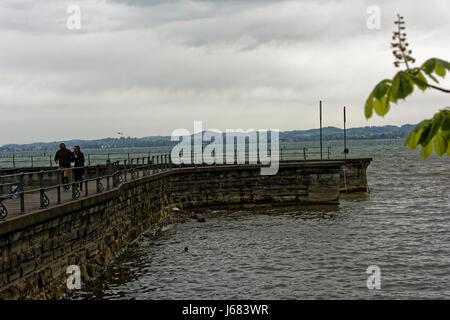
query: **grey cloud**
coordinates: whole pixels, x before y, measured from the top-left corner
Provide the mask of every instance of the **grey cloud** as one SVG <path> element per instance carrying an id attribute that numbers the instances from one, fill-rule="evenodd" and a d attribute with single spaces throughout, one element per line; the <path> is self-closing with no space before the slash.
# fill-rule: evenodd
<path id="1" fill-rule="evenodd" d="M 4 45 L 0 53 L 0 143 L 76 137 L 97 137 L 116 132 L 116 127 L 133 135 L 170 134 L 172 129 L 189 125 L 196 119 L 205 120 L 209 126 L 223 129 L 230 126 L 290 129 L 316 127 L 316 102 L 323 99 L 327 108 L 327 124 L 339 125 L 342 104 L 349 106 L 352 125 L 415 122 L 431 114 L 446 103 L 443 96 L 436 94 L 425 96 L 419 93 L 407 103 L 394 108 L 386 119 L 374 118 L 368 123 L 363 117 L 362 104 L 375 82 L 394 73 L 389 45 L 392 21 L 398 11 L 406 16 L 414 52 L 419 61 L 430 56 L 448 57 L 450 46 L 445 40 L 450 34 L 449 3 L 443 0 L 421 1 L 378 1 L 382 10 L 382 30 L 374 31 L 366 29 L 366 8 L 372 1 L 160 1 L 94 1 L 82 0 L 75 2 L 82 7 L 83 26 L 81 31 L 70 32 L 65 27 L 67 1 L 45 0 L 37 2 L 29 1 L 3 1 L 0 5 L 0 40 Z M 19 125 L 24 128 L 19 133 L 15 130 Z"/>

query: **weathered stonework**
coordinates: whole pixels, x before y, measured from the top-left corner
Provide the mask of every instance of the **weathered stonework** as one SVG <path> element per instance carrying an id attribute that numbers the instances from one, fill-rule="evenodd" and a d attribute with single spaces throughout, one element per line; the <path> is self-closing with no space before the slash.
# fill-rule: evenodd
<path id="1" fill-rule="evenodd" d="M 94 277 L 125 247 L 145 230 L 167 216 L 172 207 L 186 208 L 201 207 L 233 207 L 252 206 L 260 204 L 280 205 L 293 204 L 337 204 L 342 183 L 342 161 L 314 162 L 282 163 L 278 174 L 273 176 L 261 176 L 259 165 L 233 166 L 215 166 L 192 168 L 175 168 L 171 170 L 124 183 L 119 188 L 39 211 L 23 215 L 0 223 L 0 298 L 5 299 L 30 298 L 35 299 L 59 298 L 66 288 L 66 268 L 71 265 L 79 265 L 83 282 Z M 346 184 L 350 191 L 353 182 L 356 189 L 361 190 L 365 175 L 365 168 L 358 170 L 358 162 L 349 166 Z"/>

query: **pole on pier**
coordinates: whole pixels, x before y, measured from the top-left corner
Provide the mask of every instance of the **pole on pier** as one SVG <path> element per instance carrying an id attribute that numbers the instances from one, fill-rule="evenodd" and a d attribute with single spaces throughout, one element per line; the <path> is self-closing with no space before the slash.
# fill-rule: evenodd
<path id="1" fill-rule="evenodd" d="M 347 146 L 347 142 L 346 129 L 346 107 L 344 106 L 343 110 L 344 126 L 344 156 L 346 160 L 348 152 Z"/>
<path id="2" fill-rule="evenodd" d="M 323 158 L 323 149 L 322 151 L 323 146 L 322 137 L 322 101 L 320 100 L 319 108 L 320 114 L 320 160 L 324 159 Z"/>

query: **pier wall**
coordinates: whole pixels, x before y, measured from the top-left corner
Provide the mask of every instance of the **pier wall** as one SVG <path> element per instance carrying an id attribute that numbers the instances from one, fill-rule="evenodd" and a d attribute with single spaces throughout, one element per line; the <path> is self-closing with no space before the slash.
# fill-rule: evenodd
<path id="1" fill-rule="evenodd" d="M 173 207 L 184 208 L 208 208 L 249 207 L 259 205 L 270 205 L 337 204 L 342 186 L 342 168 L 346 163 L 338 161 L 281 163 L 278 174 L 271 176 L 260 176 L 260 166 L 255 165 L 176 168 L 139 179 L 123 183 L 120 187 L 102 193 L 9 219 L 0 223 L 0 299 L 34 298 L 45 299 L 59 297 L 66 289 L 67 267 L 74 264 L 80 267 L 82 281 L 86 281 L 96 276 L 118 253 L 147 229 L 167 216 Z M 365 176 L 365 169 L 370 160 L 349 164 L 352 173 L 346 181 L 346 186 L 350 189 L 355 182 L 355 190 L 361 190 Z M 358 165 L 363 166 L 360 171 Z M 357 177 L 363 173 L 364 177 Z"/>

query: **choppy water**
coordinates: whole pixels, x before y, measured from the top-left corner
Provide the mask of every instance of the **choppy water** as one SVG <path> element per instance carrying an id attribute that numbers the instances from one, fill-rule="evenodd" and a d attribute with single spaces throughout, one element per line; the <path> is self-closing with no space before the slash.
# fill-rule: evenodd
<path id="1" fill-rule="evenodd" d="M 350 141 L 354 156 L 372 156 L 374 160 L 368 171 L 371 194 L 347 197 L 336 207 L 313 207 L 231 212 L 217 212 L 207 217 L 206 223 L 191 222 L 174 226 L 153 242 L 140 242 L 138 246 L 127 250 L 100 279 L 84 287 L 78 297 L 83 298 L 130 299 L 257 299 L 376 298 L 450 298 L 450 157 L 423 160 L 414 152 L 404 149 L 400 140 Z M 366 268 L 371 265 L 378 265 L 381 269 L 381 290 L 368 290 Z M 184 252 L 184 246 L 189 246 L 189 252 Z"/>

